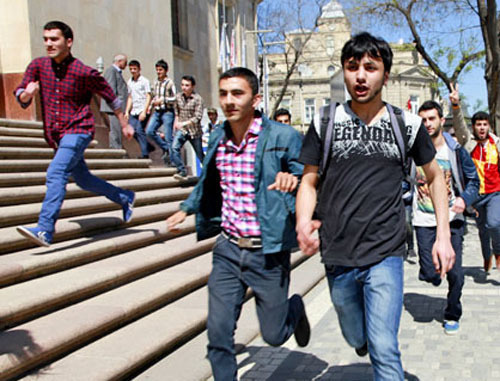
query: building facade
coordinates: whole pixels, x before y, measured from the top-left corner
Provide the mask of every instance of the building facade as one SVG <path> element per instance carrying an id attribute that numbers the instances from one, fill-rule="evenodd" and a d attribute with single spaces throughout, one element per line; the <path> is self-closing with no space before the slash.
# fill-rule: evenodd
<path id="1" fill-rule="evenodd" d="M 287 89 L 279 106 L 288 109 L 292 115 L 292 123 L 297 129 L 305 131 L 314 115 L 322 105 L 328 104 L 331 100 L 341 102 L 348 97 L 343 85 L 343 78 L 340 60 L 342 46 L 351 38 L 351 25 L 338 1 L 331 1 L 323 7 L 316 31 L 302 30 L 289 32 L 287 36 L 287 44 L 304 44 L 304 52 L 295 71 L 292 75 Z M 394 55 L 393 64 L 389 81 L 383 90 L 383 99 L 396 106 L 415 113 L 422 102 L 428 99 L 434 99 L 438 96 L 435 90 L 436 79 L 411 44 L 398 43 L 391 45 Z M 283 86 L 283 80 L 287 71 L 286 59 L 284 54 L 268 54 L 267 58 L 269 70 L 269 104 L 271 110 Z"/>
<path id="2" fill-rule="evenodd" d="M 27 65 L 33 58 L 45 55 L 42 37 L 42 28 L 45 23 L 52 20 L 62 20 L 72 27 L 75 37 L 72 51 L 73 55 L 89 65 L 96 67 L 99 59 L 105 68 L 111 65 L 114 54 L 123 53 L 131 59 L 138 59 L 141 63 L 143 75 L 153 81 L 156 77 L 154 62 L 163 57 L 169 64 L 169 74 L 175 81 L 180 90 L 180 78 L 186 74 L 193 75 L 197 80 L 197 90 L 205 100 L 206 106 L 218 106 L 218 74 L 229 65 L 243 65 L 255 70 L 256 64 L 256 52 L 255 37 L 250 31 L 255 31 L 258 0 L 150 0 L 146 1 L 120 0 L 92 1 L 88 0 L 0 0 L 0 117 L 18 119 L 41 120 L 38 108 L 20 109 L 12 95 L 14 89 L 20 81 Z M 128 69 L 124 76 L 128 79 Z"/>

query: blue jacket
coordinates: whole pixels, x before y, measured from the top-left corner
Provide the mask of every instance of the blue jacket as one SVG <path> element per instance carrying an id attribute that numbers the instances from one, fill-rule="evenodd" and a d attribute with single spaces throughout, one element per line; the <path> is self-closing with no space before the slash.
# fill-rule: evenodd
<path id="1" fill-rule="evenodd" d="M 444 137 L 447 145 L 454 155 L 450 155 L 452 173 L 454 181 L 454 185 L 457 189 L 454 191 L 462 198 L 463 198 L 467 207 L 471 206 L 477 199 L 479 195 L 479 178 L 477 174 L 476 168 L 469 154 L 459 143 L 454 140 L 450 134 L 443 132 Z"/>
<path id="2" fill-rule="evenodd" d="M 277 172 L 289 172 L 300 178 L 303 171 L 303 165 L 297 161 L 301 150 L 302 140 L 300 134 L 291 127 L 270 120 L 262 115 L 262 130 L 259 136 L 256 152 L 255 165 L 255 188 L 258 219 L 260 224 L 263 252 L 267 254 L 291 249 L 297 246 L 295 230 L 295 194 L 267 190 L 268 185 L 274 183 Z M 226 141 L 231 134 L 230 125 L 226 122 L 214 129 L 210 136 L 206 155 L 203 162 L 203 170 L 198 183 L 188 198 L 180 205 L 180 209 L 189 214 L 196 213 L 196 225 L 197 235 L 199 240 L 211 237 L 219 233 L 221 229 L 222 190 L 220 184 L 220 174 L 216 167 L 215 159 L 218 145 L 221 140 Z"/>

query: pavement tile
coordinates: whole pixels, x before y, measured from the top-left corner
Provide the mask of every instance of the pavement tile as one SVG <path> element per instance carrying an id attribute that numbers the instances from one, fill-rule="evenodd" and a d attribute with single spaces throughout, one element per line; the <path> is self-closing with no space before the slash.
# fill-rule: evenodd
<path id="1" fill-rule="evenodd" d="M 496 365 L 500 363 L 498 319 L 500 315 L 500 271 L 494 269 L 487 275 L 483 272 L 480 245 L 475 224 L 469 224 L 464 243 L 463 265 L 465 277 L 465 284 L 462 297 L 463 312 L 459 334 L 447 337 L 442 327 L 447 288 L 446 279 L 438 288 L 418 280 L 418 258 L 411 258 L 405 262 L 405 279 L 404 302 L 399 338 L 406 381 L 443 381 L 491 381 L 500 379 L 500 371 Z M 239 375 L 241 381 L 284 380 L 305 380 L 366 381 L 374 379 L 369 357 L 358 358 L 342 337 L 335 312 L 330 301 L 327 284 L 324 279 L 304 298 L 312 328 L 311 342 L 304 348 L 298 348 L 293 338 L 279 348 L 268 347 L 259 336 L 247 346 L 249 355 L 244 360 L 245 366 L 240 368 Z M 275 369 L 272 374 L 261 372 L 257 377 L 255 371 L 271 364 Z"/>

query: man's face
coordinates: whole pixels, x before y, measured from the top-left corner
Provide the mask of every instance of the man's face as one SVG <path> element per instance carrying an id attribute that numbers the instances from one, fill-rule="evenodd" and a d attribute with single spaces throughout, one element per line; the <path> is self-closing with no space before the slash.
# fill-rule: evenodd
<path id="1" fill-rule="evenodd" d="M 129 66 L 129 70 L 133 78 L 136 79 L 139 77 L 140 73 L 140 67 L 134 65 L 130 65 L 132 66 Z"/>
<path id="2" fill-rule="evenodd" d="M 444 118 L 440 118 L 437 109 L 432 109 L 430 110 L 422 110 L 419 114 L 425 127 L 426 127 L 427 131 L 432 138 L 438 136 L 441 132 L 442 126 L 444 122 Z"/>
<path id="3" fill-rule="evenodd" d="M 116 66 L 117 66 L 122 70 L 124 70 L 126 68 L 127 64 L 127 58 L 125 57 L 121 59 L 116 62 Z"/>
<path id="4" fill-rule="evenodd" d="M 345 61 L 343 69 L 345 83 L 349 93 L 353 101 L 362 104 L 366 104 L 379 97 L 381 98 L 381 92 L 383 87 L 386 83 L 389 75 L 384 70 L 384 65 L 381 58 L 375 58 L 366 54 L 359 60 L 357 60 L 353 57 Z"/>
<path id="5" fill-rule="evenodd" d="M 260 101 L 260 95 L 258 94 L 253 95 L 250 85 L 247 80 L 241 77 L 234 77 L 230 78 L 225 78 L 219 81 L 219 99 L 221 107 L 227 120 L 231 123 L 239 122 L 253 117 L 255 108 L 256 108 Z"/>
<path id="6" fill-rule="evenodd" d="M 209 112 L 208 114 L 207 112 L 210 121 L 211 121 L 212 124 L 215 124 L 217 120 L 218 114 L 213 112 Z"/>
<path id="7" fill-rule="evenodd" d="M 164 68 L 160 66 L 156 66 L 156 71 L 158 79 L 158 80 L 163 81 L 161 80 L 165 79 L 167 72 Z"/>
<path id="8" fill-rule="evenodd" d="M 284 114 L 276 117 L 276 121 L 277 121 L 281 123 L 291 125 L 291 123 L 290 118 L 288 114 Z"/>
<path id="9" fill-rule="evenodd" d="M 192 93 L 194 89 L 194 85 L 191 82 L 191 81 L 183 79 L 181 82 L 181 87 L 182 91 L 185 96 L 190 96 Z"/>
<path id="10" fill-rule="evenodd" d="M 57 62 L 61 62 L 63 60 L 69 55 L 73 40 L 70 38 L 66 39 L 63 35 L 61 30 L 57 29 L 51 29 L 49 30 L 44 30 L 43 35 L 44 43 L 46 50 L 48 56 L 53 59 Z"/>
<path id="11" fill-rule="evenodd" d="M 488 137 L 489 133 L 490 125 L 488 120 L 476 120 L 475 124 L 473 126 L 473 131 L 475 136 L 477 140 L 482 141 L 486 140 Z"/>

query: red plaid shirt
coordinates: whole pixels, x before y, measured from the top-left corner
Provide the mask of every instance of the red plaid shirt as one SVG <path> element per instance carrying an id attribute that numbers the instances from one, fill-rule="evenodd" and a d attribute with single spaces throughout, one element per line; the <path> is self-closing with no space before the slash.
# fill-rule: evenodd
<path id="1" fill-rule="evenodd" d="M 34 59 L 28 66 L 24 75 L 23 80 L 14 93 L 23 108 L 28 107 L 32 101 L 25 103 L 20 101 L 19 96 L 31 81 L 39 81 L 45 139 L 51 147 L 56 148 L 61 138 L 67 134 L 95 134 L 94 118 L 90 109 L 90 104 L 92 93 L 96 93 L 106 100 L 113 110 L 120 107 L 120 102 L 104 78 L 94 69 L 84 64 L 79 60 L 70 55 L 60 65 L 47 56 Z"/>
<path id="2" fill-rule="evenodd" d="M 261 233 L 257 212 L 257 207 L 255 199 L 255 156 L 259 135 L 262 129 L 262 118 L 256 118 L 239 146 L 237 146 L 229 139 L 226 141 L 221 141 L 217 149 L 216 160 L 216 166 L 220 174 L 223 200 L 222 209 L 222 221 L 221 226 L 226 232 L 237 237 L 260 237 Z"/>

